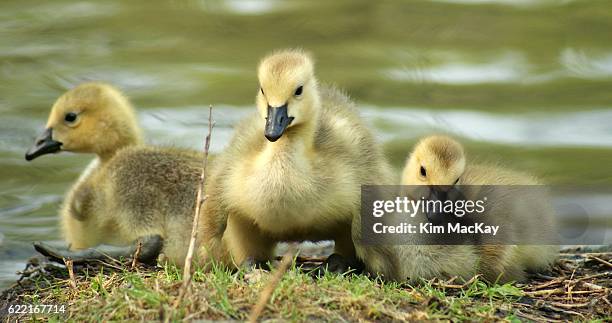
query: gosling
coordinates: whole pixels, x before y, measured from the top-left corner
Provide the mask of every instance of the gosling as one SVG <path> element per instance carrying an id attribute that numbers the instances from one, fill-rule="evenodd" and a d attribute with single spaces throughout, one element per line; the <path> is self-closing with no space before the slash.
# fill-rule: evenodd
<path id="1" fill-rule="evenodd" d="M 311 57 L 301 50 L 282 50 L 266 57 L 259 63 L 258 74 L 260 88 L 256 100 L 258 113 L 240 123 L 227 149 L 218 157 L 210 175 L 207 187 L 208 199 L 204 206 L 203 227 L 205 241 L 202 246 L 202 258 L 214 257 L 229 265 L 241 265 L 246 259 L 261 262 L 272 260 L 275 245 L 281 241 L 306 241 L 335 240 L 335 253 L 350 261 L 356 256 L 351 236 L 351 221 L 360 211 L 360 185 L 365 184 L 379 184 L 391 178 L 390 169 L 372 135 L 359 116 L 353 103 L 348 97 L 336 89 L 320 86 L 314 74 L 314 66 Z"/>
<path id="2" fill-rule="evenodd" d="M 519 188 L 514 192 L 511 187 L 521 185 L 536 185 L 540 183 L 534 177 L 499 167 L 467 164 L 464 150 L 461 144 L 451 138 L 444 136 L 431 136 L 423 139 L 418 143 L 409 157 L 402 174 L 402 185 L 419 185 L 430 190 L 432 196 L 447 198 L 452 190 L 461 190 L 467 200 L 475 200 L 483 186 L 504 185 L 503 192 L 508 195 L 499 194 L 495 199 L 489 199 L 484 214 L 479 215 L 491 223 L 501 224 L 501 228 L 512 241 L 536 241 L 538 237 L 546 236 L 549 238 L 540 241 L 555 241 L 555 222 L 552 210 L 542 194 L 538 196 L 524 196 Z M 372 272 L 397 280 L 417 281 L 421 279 L 460 277 L 467 279 L 480 273 L 486 281 L 493 282 L 520 281 L 526 277 L 526 273 L 545 269 L 555 260 L 558 250 L 558 245 L 507 245 L 487 244 L 486 240 L 476 244 L 446 245 L 435 245 L 426 234 L 417 234 L 410 245 L 382 246 L 377 249 L 369 249 L 364 259 L 366 267 Z M 512 208 L 515 198 L 520 195 L 521 208 L 532 212 L 518 212 Z M 382 254 L 388 257 L 386 262 L 381 261 L 369 264 L 367 260 L 370 256 L 374 259 L 380 258 Z M 428 215 L 421 214 L 417 221 L 431 221 Z"/>
<path id="3" fill-rule="evenodd" d="M 68 192 L 60 210 L 61 231 L 65 240 L 73 251 L 104 245 L 123 246 L 133 244 L 136 240 L 159 236 L 163 241 L 163 252 L 170 261 L 180 265 L 186 253 L 191 229 L 197 184 L 201 168 L 202 157 L 199 153 L 182 149 L 145 147 L 133 108 L 127 98 L 112 86 L 102 83 L 85 83 L 70 90 L 58 98 L 51 110 L 45 130 L 36 140 L 35 144 L 26 154 L 26 160 L 30 161 L 42 155 L 66 151 L 95 154 L 96 158 L 88 166 Z"/>

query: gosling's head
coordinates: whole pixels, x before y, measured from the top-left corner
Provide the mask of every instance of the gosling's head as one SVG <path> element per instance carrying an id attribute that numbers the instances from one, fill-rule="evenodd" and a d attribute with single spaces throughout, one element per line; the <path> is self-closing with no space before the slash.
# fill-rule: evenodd
<path id="1" fill-rule="evenodd" d="M 417 185 L 440 186 L 450 187 L 456 184 L 464 171 L 466 162 L 464 151 L 462 145 L 450 137 L 444 136 L 431 136 L 423 139 L 416 145 L 412 153 L 409 157 L 403 172 L 402 181 L 402 185 Z"/>
<path id="2" fill-rule="evenodd" d="M 94 153 L 102 157 L 110 157 L 120 148 L 141 142 L 141 136 L 134 111 L 127 98 L 111 85 L 91 82 L 82 84 L 70 90 L 58 98 L 53 106 L 46 125 L 46 129 L 38 136 L 33 147 L 27 151 L 25 158 L 29 161 L 42 155 L 62 151 L 67 151 L 85 153 Z"/>
<path id="3" fill-rule="evenodd" d="M 317 84 L 314 74 L 314 65 L 310 55 L 300 50 L 284 50 L 272 54 L 264 58 L 259 64 L 258 75 L 260 89 L 256 100 L 259 113 L 266 121 L 264 135 L 269 141 L 274 142 L 282 136 L 287 128 L 306 123 L 311 120 L 316 119 L 319 104 Z"/>

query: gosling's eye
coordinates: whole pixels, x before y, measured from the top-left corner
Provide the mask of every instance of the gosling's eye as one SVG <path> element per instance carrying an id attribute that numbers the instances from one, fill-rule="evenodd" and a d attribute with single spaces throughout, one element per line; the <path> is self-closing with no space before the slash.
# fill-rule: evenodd
<path id="1" fill-rule="evenodd" d="M 302 94 L 303 90 L 303 86 L 299 86 L 295 91 L 295 96 L 298 96 Z"/>
<path id="2" fill-rule="evenodd" d="M 73 112 L 70 112 L 66 114 L 64 120 L 65 118 L 65 121 L 70 123 L 75 122 L 78 116 L 77 114 Z"/>
<path id="3" fill-rule="evenodd" d="M 264 95 L 265 95 L 263 88 L 260 88 L 261 94 Z"/>
<path id="4" fill-rule="evenodd" d="M 426 170 L 422 165 L 420 168 L 420 172 L 421 176 L 426 177 L 427 175 Z"/>

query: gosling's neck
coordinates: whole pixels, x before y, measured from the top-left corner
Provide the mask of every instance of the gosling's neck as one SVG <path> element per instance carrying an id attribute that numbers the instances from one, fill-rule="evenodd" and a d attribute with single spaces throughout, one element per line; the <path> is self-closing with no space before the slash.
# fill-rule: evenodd
<path id="1" fill-rule="evenodd" d="M 110 143 L 107 145 L 101 145 L 95 153 L 102 164 L 107 162 L 115 156 L 117 152 L 126 147 L 133 146 L 137 146 L 144 145 L 144 142 L 140 133 L 140 131 L 135 131 L 127 136 L 122 137 L 114 143 Z"/>

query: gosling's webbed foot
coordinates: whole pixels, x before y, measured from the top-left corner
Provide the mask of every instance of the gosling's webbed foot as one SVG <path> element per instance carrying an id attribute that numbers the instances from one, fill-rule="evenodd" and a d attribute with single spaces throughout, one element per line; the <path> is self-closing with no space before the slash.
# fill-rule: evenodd
<path id="1" fill-rule="evenodd" d="M 36 251 L 48 259 L 56 262 L 63 263 L 63 258 L 66 254 L 66 252 L 70 252 L 66 249 L 59 249 L 41 241 L 37 242 L 34 242 L 33 245 Z"/>
<path id="2" fill-rule="evenodd" d="M 251 268 L 260 269 L 264 270 L 269 271 L 271 270 L 270 261 L 264 260 L 256 260 L 252 258 L 248 258 L 243 262 L 242 266 L 246 268 Z"/>
<path id="3" fill-rule="evenodd" d="M 119 246 L 99 245 L 93 248 L 73 251 L 66 249 L 55 248 L 43 242 L 38 242 L 34 243 L 34 248 L 40 253 L 51 260 L 62 264 L 64 258 L 73 260 L 74 264 L 99 261 L 103 261 L 111 259 L 128 259 L 133 257 L 137 252 L 139 240 L 142 244 L 137 256 L 137 261 L 146 264 L 152 265 L 156 264 L 159 255 L 163 247 L 163 239 L 158 235 L 151 235 L 139 239 L 130 245 L 118 247 Z"/>
<path id="4" fill-rule="evenodd" d="M 140 239 L 139 240 L 142 244 L 140 252 L 137 258 L 137 261 L 146 264 L 151 265 L 155 265 L 160 254 L 163 248 L 164 243 L 163 238 L 159 235 L 153 235 L 149 236 L 146 236 Z M 132 247 L 135 253 L 138 246 L 138 242 Z M 134 253 L 131 253 L 132 256 Z"/>
<path id="5" fill-rule="evenodd" d="M 360 261 L 356 259 L 352 259 L 346 258 L 338 254 L 334 253 L 327 258 L 314 272 L 317 277 L 323 276 L 325 272 L 329 272 L 337 274 L 357 274 L 362 273 L 365 267 L 364 264 Z"/>

